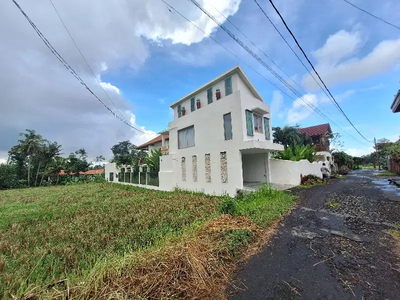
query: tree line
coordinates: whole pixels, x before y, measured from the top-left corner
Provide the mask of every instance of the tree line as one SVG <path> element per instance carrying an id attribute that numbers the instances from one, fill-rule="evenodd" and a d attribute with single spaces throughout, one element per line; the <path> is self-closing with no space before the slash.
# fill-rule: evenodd
<path id="1" fill-rule="evenodd" d="M 80 176 L 79 172 L 85 172 L 91 169 L 98 169 L 103 168 L 103 163 L 105 159 L 103 155 L 97 156 L 93 161 L 89 161 L 87 151 L 83 148 L 78 149 L 67 156 L 62 155 L 62 146 L 56 141 L 52 142 L 44 138 L 34 130 L 28 129 L 24 132 L 20 133 L 21 139 L 19 139 L 17 145 L 13 146 L 8 153 L 8 159 L 6 164 L 0 164 L 0 189 L 5 189 L 23 187 L 35 187 L 47 185 L 65 184 L 71 182 L 93 180 L 100 180 L 105 176 Z M 139 163 L 145 163 L 155 172 L 159 172 L 159 156 L 161 156 L 161 151 L 154 151 L 149 155 L 144 151 L 137 149 L 137 146 L 128 141 L 122 141 L 111 147 L 113 156 L 110 162 L 114 162 L 118 165 L 128 165 L 133 166 L 137 171 Z M 60 170 L 64 170 L 66 175 L 60 176 Z"/>

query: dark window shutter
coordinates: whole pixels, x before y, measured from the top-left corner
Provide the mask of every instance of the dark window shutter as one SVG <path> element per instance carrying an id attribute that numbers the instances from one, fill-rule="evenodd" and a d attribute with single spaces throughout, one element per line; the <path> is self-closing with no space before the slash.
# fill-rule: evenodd
<path id="1" fill-rule="evenodd" d="M 225 79 L 225 96 L 227 96 L 231 94 L 232 94 L 232 77 L 228 77 L 230 78 Z"/>
<path id="2" fill-rule="evenodd" d="M 178 117 L 179 119 L 182 115 L 182 111 L 181 104 L 179 104 L 177 109 L 178 111 Z"/>
<path id="3" fill-rule="evenodd" d="M 252 136 L 253 136 L 253 114 L 250 110 L 246 110 L 246 123 L 247 131 L 247 135 Z"/>
<path id="4" fill-rule="evenodd" d="M 212 88 L 208 88 L 210 89 L 207 89 L 207 94 L 208 104 L 212 103 L 213 101 L 213 99 Z"/>
<path id="5" fill-rule="evenodd" d="M 195 111 L 196 108 L 195 99 L 194 97 L 190 99 L 191 105 L 191 110 L 192 112 Z"/>
<path id="6" fill-rule="evenodd" d="M 265 133 L 266 140 L 270 140 L 270 122 L 269 118 L 264 117 L 264 121 Z"/>

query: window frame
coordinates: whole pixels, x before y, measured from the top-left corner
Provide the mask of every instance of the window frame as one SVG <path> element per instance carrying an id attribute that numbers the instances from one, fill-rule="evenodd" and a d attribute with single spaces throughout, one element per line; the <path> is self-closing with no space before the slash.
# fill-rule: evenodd
<path id="1" fill-rule="evenodd" d="M 263 126 L 263 117 L 260 115 L 253 112 L 253 123 L 254 131 L 257 133 L 264 133 Z M 260 121 L 260 124 L 257 123 L 259 123 L 258 120 Z M 259 130 L 256 129 L 258 128 Z M 258 126 L 259 124 L 259 128 Z"/>
<path id="2" fill-rule="evenodd" d="M 225 96 L 227 96 L 233 93 L 232 78 L 232 76 L 229 77 L 224 80 L 225 90 Z M 226 87 L 230 86 L 230 90 L 228 94 L 228 88 Z M 229 83 L 229 84 L 226 83 L 230 82 Z"/>
<path id="3" fill-rule="evenodd" d="M 213 103 L 213 87 L 211 87 L 207 89 L 207 104 L 209 104 Z"/>
<path id="4" fill-rule="evenodd" d="M 177 131 L 178 139 L 177 138 L 178 148 L 179 150 L 184 149 L 195 147 L 195 130 L 194 125 L 189 125 L 191 126 L 188 126 L 184 128 L 180 129 Z M 188 130 L 189 128 L 193 128 L 193 145 L 185 147 L 180 147 L 181 143 L 180 142 L 180 137 L 179 133 L 183 131 L 184 130 Z"/>
<path id="5" fill-rule="evenodd" d="M 233 135 L 232 120 L 232 116 L 231 112 L 224 114 L 223 117 L 224 136 L 225 141 L 232 140 L 233 140 Z M 230 117 L 230 138 L 227 138 L 227 131 L 225 119 L 226 118 L 224 117 L 229 115 Z"/>
<path id="6" fill-rule="evenodd" d="M 195 97 L 193 97 L 190 99 L 191 111 L 192 112 L 196 110 L 196 101 Z"/>

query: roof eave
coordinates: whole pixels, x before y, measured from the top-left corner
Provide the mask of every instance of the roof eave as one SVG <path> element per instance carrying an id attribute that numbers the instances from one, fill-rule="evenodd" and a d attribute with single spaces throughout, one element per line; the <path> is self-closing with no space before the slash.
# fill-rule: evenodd
<path id="1" fill-rule="evenodd" d="M 216 82 L 237 72 L 243 81 L 249 88 L 256 97 L 260 100 L 264 102 L 263 98 L 261 96 L 250 81 L 243 71 L 239 65 L 236 66 L 221 74 L 215 78 L 200 87 L 193 91 L 176 101 L 171 104 L 170 107 L 173 108 L 180 103 L 193 96 L 197 94 L 201 91 L 208 88 L 214 84 Z"/>

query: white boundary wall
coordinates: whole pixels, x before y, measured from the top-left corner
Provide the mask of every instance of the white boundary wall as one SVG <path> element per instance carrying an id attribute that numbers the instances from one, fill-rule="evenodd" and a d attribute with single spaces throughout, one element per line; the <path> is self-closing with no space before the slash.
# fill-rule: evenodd
<path id="1" fill-rule="evenodd" d="M 322 163 L 315 162 L 311 163 L 307 160 L 302 160 L 298 162 L 286 160 L 270 159 L 271 177 L 271 183 L 279 184 L 292 185 L 300 185 L 301 181 L 301 176 L 311 175 L 315 175 L 322 178 L 322 173 L 321 171 Z"/>

